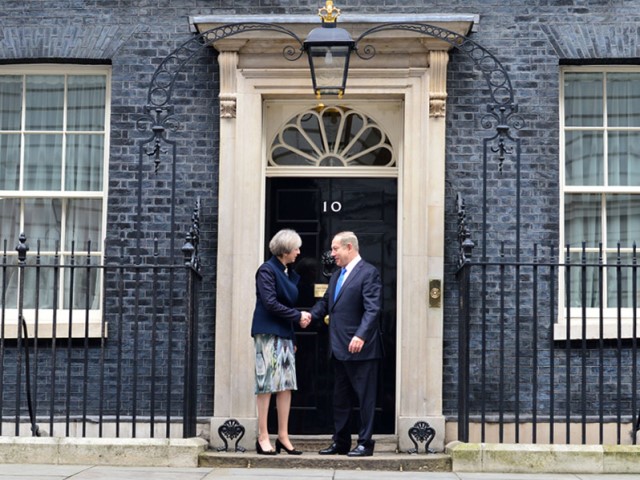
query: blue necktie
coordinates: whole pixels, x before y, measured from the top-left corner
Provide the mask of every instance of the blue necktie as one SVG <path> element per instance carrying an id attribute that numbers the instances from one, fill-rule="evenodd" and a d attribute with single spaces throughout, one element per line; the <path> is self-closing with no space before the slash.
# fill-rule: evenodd
<path id="1" fill-rule="evenodd" d="M 334 294 L 334 301 L 335 301 L 343 283 L 346 273 L 346 268 L 342 268 L 342 270 L 337 282 Z"/>

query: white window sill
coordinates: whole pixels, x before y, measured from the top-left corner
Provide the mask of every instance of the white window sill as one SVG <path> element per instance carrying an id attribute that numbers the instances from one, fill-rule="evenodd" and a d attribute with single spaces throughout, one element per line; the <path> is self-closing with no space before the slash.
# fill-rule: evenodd
<path id="1" fill-rule="evenodd" d="M 598 309 L 587 309 L 585 321 L 586 331 L 584 338 L 589 340 L 600 339 L 615 339 L 619 338 L 624 339 L 633 338 L 633 309 L 629 308 L 625 308 L 620 310 L 620 329 L 618 325 L 618 313 L 617 309 L 608 309 L 603 312 L 602 323 L 602 334 L 601 331 L 600 318 Z M 572 309 L 570 313 L 571 317 L 570 330 L 569 335 L 571 340 L 579 340 L 583 339 L 583 322 L 581 309 Z M 554 340 L 567 340 L 567 324 L 564 316 L 554 324 Z M 640 310 L 636 314 L 636 334 L 640 334 Z"/>
<path id="2" fill-rule="evenodd" d="M 71 312 L 71 319 L 69 310 L 58 310 L 56 319 L 55 338 L 59 339 L 76 338 L 100 338 L 107 335 L 107 324 L 104 325 L 104 333 L 102 322 L 102 310 L 89 310 L 88 319 L 86 310 L 75 310 Z M 37 338 L 42 339 L 49 339 L 54 338 L 53 333 L 53 310 L 38 310 Z M 18 309 L 5 309 L 4 314 L 4 339 L 16 339 L 18 335 Z M 35 338 L 35 327 L 36 311 L 24 309 L 23 314 L 27 324 L 28 338 Z M 72 326 L 70 334 L 69 328 L 70 320 Z"/>

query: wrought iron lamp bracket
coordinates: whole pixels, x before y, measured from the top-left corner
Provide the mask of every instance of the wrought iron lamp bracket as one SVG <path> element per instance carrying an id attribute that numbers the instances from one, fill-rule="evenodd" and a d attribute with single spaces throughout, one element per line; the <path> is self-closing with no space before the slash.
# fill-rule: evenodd
<path id="1" fill-rule="evenodd" d="M 142 149 L 145 155 L 154 159 L 156 174 L 159 168 L 161 155 L 169 152 L 162 144 L 174 144 L 166 138 L 167 131 L 176 132 L 180 127 L 180 122 L 174 117 L 174 106 L 170 104 L 174 86 L 180 72 L 187 63 L 193 59 L 198 52 L 220 40 L 233 36 L 255 31 L 274 31 L 290 37 L 296 42 L 298 46 L 290 45 L 283 48 L 283 56 L 286 60 L 293 61 L 297 60 L 304 54 L 302 41 L 293 31 L 272 23 L 246 23 L 228 24 L 208 30 L 183 43 L 166 57 L 162 61 L 152 76 L 147 95 L 147 105 L 144 113 L 136 122 L 136 129 L 142 132 L 151 130 L 152 136 L 142 142 Z"/>
<path id="2" fill-rule="evenodd" d="M 283 50 L 283 57 L 290 61 L 298 60 L 304 53 L 302 40 L 291 30 L 276 24 L 253 22 L 246 23 L 228 24 L 210 29 L 196 36 L 185 42 L 167 56 L 156 69 L 152 78 L 148 93 L 147 101 L 149 106 L 162 107 L 167 105 L 171 98 L 174 85 L 180 71 L 203 47 L 207 47 L 223 39 L 249 32 L 260 31 L 273 31 L 291 37 L 299 46 L 286 46 Z"/>
<path id="3" fill-rule="evenodd" d="M 376 53 L 375 47 L 370 44 L 359 47 L 362 40 L 376 33 L 394 30 L 407 31 L 442 40 L 463 53 L 472 60 L 474 64 L 483 74 L 491 93 L 492 102 L 498 105 L 508 105 L 514 103 L 514 94 L 509 77 L 503 65 L 492 53 L 468 37 L 444 28 L 421 22 L 410 23 L 390 22 L 373 27 L 365 31 L 355 40 L 356 46 L 356 55 L 365 60 L 371 59 Z"/>
<path id="4" fill-rule="evenodd" d="M 498 168 L 501 172 L 506 155 L 514 154 L 514 148 L 506 144 L 510 142 L 517 142 L 509 133 L 511 127 L 519 130 L 524 124 L 523 118 L 517 114 L 518 107 L 514 100 L 514 93 L 508 73 L 500 61 L 490 52 L 468 37 L 444 28 L 425 23 L 406 23 L 390 22 L 373 27 L 362 33 L 355 41 L 355 54 L 363 60 L 369 60 L 377 54 L 374 46 L 370 44 L 360 45 L 364 39 L 379 32 L 395 30 L 406 31 L 424 35 L 444 41 L 468 57 L 482 74 L 490 92 L 491 101 L 487 106 L 487 112 L 480 122 L 483 128 L 487 129 L 496 128 L 496 135 L 490 139 L 497 141 L 497 145 L 490 148 L 492 152 L 498 154 Z"/>
<path id="5" fill-rule="evenodd" d="M 273 31 L 292 38 L 295 45 L 288 45 L 283 50 L 283 58 L 292 61 L 298 60 L 304 53 L 303 41 L 291 30 L 276 24 L 256 22 L 246 22 L 219 26 L 203 32 L 180 45 L 164 59 L 153 74 L 148 91 L 146 113 L 136 124 L 140 131 L 145 123 L 153 132 L 152 137 L 144 144 L 150 144 L 145 149 L 146 156 L 153 157 L 158 169 L 160 155 L 167 152 L 161 146 L 166 140 L 166 129 L 176 131 L 180 124 L 173 117 L 173 106 L 169 105 L 176 80 L 180 71 L 201 49 L 229 37 L 256 31 Z M 523 122 L 521 117 L 513 115 L 517 112 L 517 106 L 514 102 L 514 93 L 507 71 L 498 59 L 490 52 L 466 36 L 438 26 L 419 22 L 411 23 L 389 22 L 372 27 L 361 34 L 355 41 L 354 51 L 359 58 L 366 60 L 373 58 L 376 54 L 375 46 L 368 44 L 363 44 L 363 40 L 377 33 L 394 30 L 411 32 L 435 38 L 444 41 L 470 58 L 476 67 L 482 74 L 490 91 L 491 101 L 487 106 L 488 113 L 481 122 L 484 128 L 489 128 L 496 123 L 498 145 L 490 150 L 498 154 L 500 169 L 506 155 L 514 151 L 506 145 L 506 138 L 513 140 L 509 134 L 509 121 L 514 128 L 521 128 Z"/>

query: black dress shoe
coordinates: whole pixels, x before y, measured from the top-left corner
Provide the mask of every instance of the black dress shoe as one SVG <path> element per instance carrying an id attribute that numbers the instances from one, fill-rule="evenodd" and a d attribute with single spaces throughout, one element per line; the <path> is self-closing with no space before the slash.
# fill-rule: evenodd
<path id="1" fill-rule="evenodd" d="M 269 450 L 264 450 L 260 444 L 258 440 L 256 440 L 256 450 L 257 454 L 262 455 L 276 455 L 276 451 L 271 449 Z"/>
<path id="2" fill-rule="evenodd" d="M 335 455 L 337 454 L 344 455 L 348 453 L 350 447 L 338 447 L 337 443 L 333 443 L 328 447 L 319 451 L 319 455 Z"/>
<path id="3" fill-rule="evenodd" d="M 294 448 L 290 449 L 288 449 L 281 443 L 279 439 L 276 439 L 276 444 L 275 448 L 278 455 L 283 449 L 287 454 L 292 455 L 300 455 L 304 452 L 298 450 Z"/>
<path id="4" fill-rule="evenodd" d="M 348 458 L 349 457 L 365 457 L 372 456 L 373 454 L 373 447 L 367 447 L 363 445 L 359 445 L 354 448 L 354 449 L 347 453 Z"/>

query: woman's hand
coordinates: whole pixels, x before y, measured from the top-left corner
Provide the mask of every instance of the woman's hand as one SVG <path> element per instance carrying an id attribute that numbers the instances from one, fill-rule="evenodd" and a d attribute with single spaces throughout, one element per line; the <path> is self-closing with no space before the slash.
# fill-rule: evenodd
<path id="1" fill-rule="evenodd" d="M 301 312 L 301 316 L 299 324 L 300 324 L 301 328 L 306 328 L 311 322 L 312 317 L 310 313 L 306 311 L 302 311 L 304 312 Z"/>

